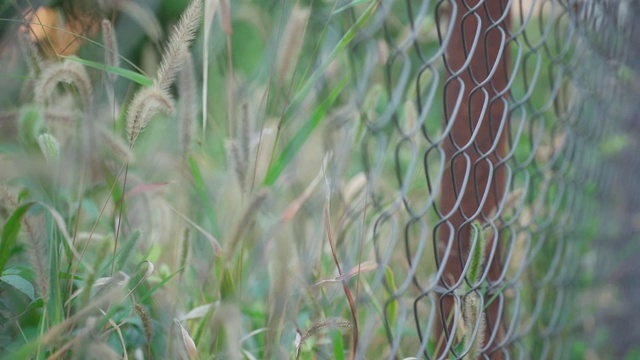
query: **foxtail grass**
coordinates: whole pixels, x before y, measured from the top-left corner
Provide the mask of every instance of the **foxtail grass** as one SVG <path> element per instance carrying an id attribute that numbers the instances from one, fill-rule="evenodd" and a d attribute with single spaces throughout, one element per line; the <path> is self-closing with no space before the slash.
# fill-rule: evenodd
<path id="1" fill-rule="evenodd" d="M 140 134 L 148 124 L 154 114 L 161 112 L 168 114 L 173 112 L 173 101 L 169 94 L 169 90 L 185 61 L 185 56 L 188 52 L 189 47 L 195 36 L 196 31 L 200 23 L 199 19 L 202 6 L 202 0 L 193 0 L 183 14 L 171 34 L 168 43 L 165 48 L 161 62 L 152 86 L 143 88 L 137 92 L 130 104 L 127 115 L 127 130 L 129 143 L 132 148 Z"/>
<path id="2" fill-rule="evenodd" d="M 92 100 L 92 87 L 90 79 L 85 68 L 81 64 L 68 60 L 64 60 L 60 62 L 56 62 L 46 67 L 42 72 L 35 85 L 34 93 L 34 97 L 37 103 L 44 106 L 53 101 L 52 97 L 55 95 L 56 86 L 60 83 L 67 83 L 75 86 L 82 105 L 85 111 L 89 111 Z"/>
<path id="3" fill-rule="evenodd" d="M 186 54 L 190 45 L 195 37 L 195 33 L 200 23 L 200 18 L 202 11 L 202 0 L 192 0 L 170 35 L 169 41 L 166 46 L 162 60 L 155 79 L 155 83 L 162 91 L 167 91 L 174 81 L 177 74 L 184 63 Z"/>

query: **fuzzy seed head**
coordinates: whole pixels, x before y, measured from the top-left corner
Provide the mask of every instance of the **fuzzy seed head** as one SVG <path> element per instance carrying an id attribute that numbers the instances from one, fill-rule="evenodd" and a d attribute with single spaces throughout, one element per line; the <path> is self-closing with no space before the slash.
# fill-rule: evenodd
<path id="1" fill-rule="evenodd" d="M 37 103 L 45 106 L 55 92 L 56 86 L 60 83 L 67 83 L 75 86 L 78 90 L 79 96 L 85 111 L 89 110 L 92 96 L 92 86 L 88 75 L 83 65 L 69 60 L 55 63 L 43 70 L 41 75 L 35 85 L 34 97 Z"/>
<path id="2" fill-rule="evenodd" d="M 173 101 L 168 93 L 154 85 L 154 86 L 144 88 L 138 91 L 131 102 L 127 114 L 127 130 L 129 143 L 130 147 L 134 145 L 139 135 L 149 122 L 152 116 L 159 112 L 169 114 L 174 111 Z"/>
<path id="3" fill-rule="evenodd" d="M 54 164 L 60 162 L 60 144 L 56 138 L 52 135 L 48 133 L 43 133 L 38 136 L 37 142 L 44 156 L 46 161 Z"/>
<path id="4" fill-rule="evenodd" d="M 163 58 L 156 76 L 155 83 L 160 89 L 166 91 L 170 87 L 183 64 L 188 49 L 195 37 L 195 33 L 200 23 L 200 15 L 202 12 L 202 0 L 193 0 L 183 14 L 171 34 L 170 38 L 163 55 Z"/>

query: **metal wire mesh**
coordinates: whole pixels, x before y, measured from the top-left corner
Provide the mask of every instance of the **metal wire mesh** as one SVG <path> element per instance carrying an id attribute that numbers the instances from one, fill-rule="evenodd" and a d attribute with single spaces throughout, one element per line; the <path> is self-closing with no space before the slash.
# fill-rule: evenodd
<path id="1" fill-rule="evenodd" d="M 359 106 L 367 127 L 361 151 L 367 174 L 369 197 L 375 210 L 369 225 L 378 262 L 385 266 L 379 277 L 384 288 L 381 313 L 368 317 L 367 324 L 384 321 L 390 351 L 387 357 L 460 358 L 564 358 L 571 357 L 582 286 L 587 279 L 590 240 L 603 228 L 598 226 L 599 208 L 597 199 L 612 182 L 612 173 L 602 163 L 602 143 L 612 134 L 612 123 L 619 122 L 629 98 L 619 70 L 626 58 L 625 41 L 630 35 L 629 1 L 529 1 L 525 0 L 451 1 L 380 1 L 374 24 L 366 29 L 352 52 L 366 57 L 366 65 L 352 68 L 358 80 Z M 480 277 L 470 277 L 472 258 L 483 248 L 484 256 Z M 364 352 L 376 334 L 366 324 L 358 347 Z M 400 24 L 411 24 L 403 32 Z"/>

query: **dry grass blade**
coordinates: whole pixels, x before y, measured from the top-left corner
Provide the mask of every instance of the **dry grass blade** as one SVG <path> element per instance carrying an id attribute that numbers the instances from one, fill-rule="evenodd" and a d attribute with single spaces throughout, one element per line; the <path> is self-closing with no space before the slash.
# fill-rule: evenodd
<path id="1" fill-rule="evenodd" d="M 201 318 L 211 311 L 212 308 L 217 307 L 219 306 L 219 302 L 214 302 L 216 303 L 211 303 L 198 306 L 189 311 L 188 313 L 184 315 L 179 318 L 180 321 L 184 321 L 188 320 Z"/>
<path id="2" fill-rule="evenodd" d="M 174 322 L 180 327 L 182 341 L 188 356 L 190 360 L 195 360 L 199 359 L 198 352 L 194 341 L 188 332 L 177 319 L 174 319 Z"/>
<path id="3" fill-rule="evenodd" d="M 209 42 L 210 30 L 217 8 L 219 1 L 217 0 L 205 0 L 204 19 L 204 31 L 203 54 L 202 74 L 203 78 L 203 84 L 208 84 L 209 53 Z M 206 133 L 206 128 L 208 112 L 208 86 L 203 86 L 202 97 L 202 104 L 203 108 L 202 115 L 202 127 L 203 139 Z"/>
<path id="4" fill-rule="evenodd" d="M 350 204 L 353 199 L 366 187 L 368 182 L 366 174 L 364 172 L 360 172 L 350 179 L 347 183 L 343 188 L 343 197 L 345 204 Z"/>
<path id="5" fill-rule="evenodd" d="M 96 317 L 89 317 L 86 321 L 86 325 L 82 328 L 78 330 L 76 335 L 69 341 L 62 346 L 54 353 L 49 355 L 47 359 L 50 360 L 55 360 L 63 357 L 71 348 L 76 347 L 80 343 L 84 343 L 87 338 L 91 335 L 96 325 L 97 321 Z"/>
<path id="6" fill-rule="evenodd" d="M 193 61 L 191 54 L 187 52 L 179 81 L 180 100 L 182 104 L 182 109 L 179 120 L 180 120 L 180 137 L 183 159 L 187 158 L 190 146 L 192 141 L 197 111 L 197 92 L 196 79 L 194 70 Z"/>
<path id="7" fill-rule="evenodd" d="M 230 5 L 229 0 L 219 0 L 220 10 L 220 16 L 222 28 L 228 37 L 232 36 L 231 15 L 231 9 Z"/>
<path id="8" fill-rule="evenodd" d="M 245 173 L 248 171 L 251 155 L 251 136 L 252 130 L 249 111 L 249 107 L 246 102 L 242 107 L 241 126 L 239 139 L 242 152 L 242 159 L 244 164 L 246 168 L 244 169 Z M 243 182 L 243 190 L 245 184 Z"/>
<path id="9" fill-rule="evenodd" d="M 161 182 L 157 183 L 146 183 L 137 185 L 133 188 L 124 194 L 123 199 L 126 200 L 139 195 L 149 192 L 153 192 L 161 189 L 165 187 L 171 183 L 168 182 Z"/>
<path id="10" fill-rule="evenodd" d="M 310 9 L 306 8 L 302 8 L 295 6 L 292 10 L 283 34 L 283 38 L 282 42 L 284 46 L 283 50 L 279 53 L 277 75 L 279 81 L 284 83 L 289 75 L 292 73 L 295 68 L 297 60 L 301 52 L 304 38 L 310 13 Z"/>
<path id="11" fill-rule="evenodd" d="M 123 296 L 123 288 L 118 286 L 113 286 L 100 293 L 99 296 L 94 299 L 90 305 L 77 312 L 73 315 L 67 318 L 61 323 L 50 328 L 44 335 L 35 341 L 41 345 L 46 345 L 51 343 L 62 336 L 81 320 L 89 315 L 89 314 L 94 313 L 96 308 L 100 308 L 111 303 L 115 300 L 120 300 Z"/>
<path id="12" fill-rule="evenodd" d="M 307 187 L 302 194 L 295 199 L 286 209 L 281 216 L 281 220 L 285 222 L 290 221 L 297 213 L 301 207 L 308 199 L 312 195 L 314 190 L 320 182 L 323 175 L 321 171 Z"/>
<path id="13" fill-rule="evenodd" d="M 131 150 L 120 138 L 113 135 L 111 131 L 103 128 L 99 128 L 99 133 L 106 146 L 111 153 L 119 160 L 125 163 L 132 163 L 135 159 L 135 155 Z"/>
<path id="14" fill-rule="evenodd" d="M 182 213 L 169 205 L 169 209 L 181 217 L 208 239 L 211 244 L 215 254 L 218 255 L 222 251 L 222 247 L 217 239 L 212 235 Z"/>
<path id="15" fill-rule="evenodd" d="M 91 286 L 96 292 L 101 291 L 106 288 L 114 286 L 123 286 L 127 284 L 129 280 L 128 274 L 121 273 L 116 276 L 110 277 L 102 277 L 95 280 Z M 65 305 L 67 305 L 84 291 L 85 291 L 85 287 L 79 287 L 76 291 L 72 293 L 68 300 L 66 301 Z"/>
<path id="16" fill-rule="evenodd" d="M 226 258 L 230 260 L 242 236 L 247 229 L 253 218 L 260 208 L 260 207 L 264 202 L 266 200 L 269 193 L 267 190 L 262 190 L 256 194 L 244 213 L 236 227 L 230 242 Z"/>
<path id="17" fill-rule="evenodd" d="M 351 359 L 355 359 L 358 342 L 358 334 L 357 311 L 355 301 L 346 281 L 347 280 L 342 280 L 343 289 L 347 298 L 350 309 L 352 315 L 353 325 L 353 341 L 351 345 Z M 334 261 L 337 269 L 340 276 L 342 276 L 342 272 L 338 261 L 333 238 L 332 230 L 330 222 L 330 215 L 328 205 L 325 208 L 325 225 L 328 239 Z"/>
<path id="18" fill-rule="evenodd" d="M 372 271 L 378 269 L 381 265 L 373 261 L 370 260 L 363 262 L 346 272 L 339 276 L 327 279 L 322 280 L 314 284 L 314 286 L 329 282 L 339 282 L 346 281 L 362 273 Z"/>

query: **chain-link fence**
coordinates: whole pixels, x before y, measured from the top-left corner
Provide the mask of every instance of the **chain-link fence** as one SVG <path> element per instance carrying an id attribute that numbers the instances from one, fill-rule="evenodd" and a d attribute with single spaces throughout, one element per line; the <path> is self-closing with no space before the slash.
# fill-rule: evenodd
<path id="1" fill-rule="evenodd" d="M 379 276 L 386 292 L 381 311 L 392 356 L 468 358 L 570 358 L 584 355 L 583 342 L 575 340 L 582 328 L 589 297 L 583 291 L 595 272 L 593 240 L 604 230 L 620 226 L 598 210 L 611 201 L 608 190 L 614 178 L 633 179 L 634 175 L 622 175 L 605 162 L 631 139 L 620 139 L 618 126 L 626 116 L 635 93 L 629 87 L 634 72 L 628 63 L 635 15 L 630 2 L 606 1 L 460 1 L 384 1 L 379 4 L 374 25 L 367 28 L 353 51 L 370 60 L 364 66 L 352 69 L 357 72 L 360 106 L 367 128 L 362 147 L 362 158 L 367 170 L 369 198 L 376 210 L 370 224 L 377 261 L 393 272 Z M 364 350 L 370 337 L 365 330 L 359 346 Z M 397 24 L 411 24 L 403 33 Z"/>

